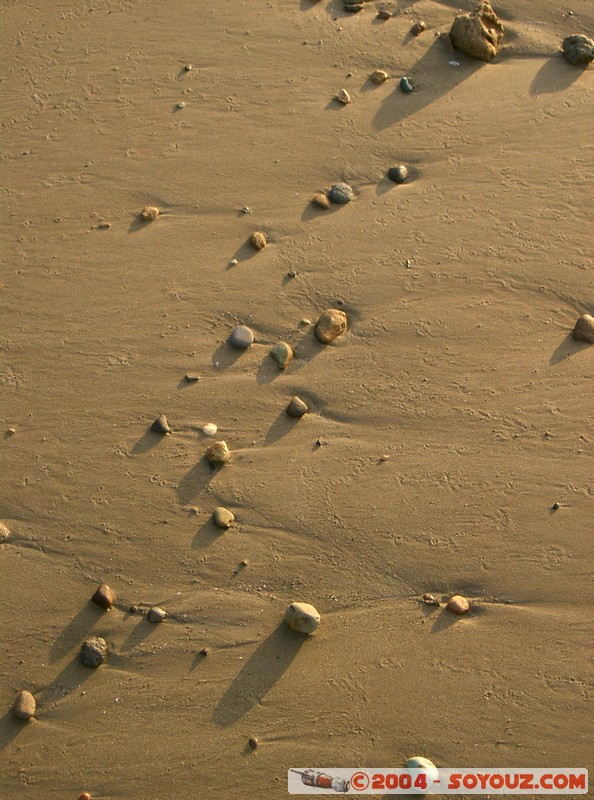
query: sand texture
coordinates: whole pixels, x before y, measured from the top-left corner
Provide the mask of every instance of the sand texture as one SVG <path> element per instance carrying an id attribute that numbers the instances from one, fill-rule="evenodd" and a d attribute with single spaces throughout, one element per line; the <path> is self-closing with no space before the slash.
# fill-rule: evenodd
<path id="1" fill-rule="evenodd" d="M 559 52 L 565 35 L 594 32 L 592 0 L 505 0 L 493 6 L 506 31 L 498 53 L 489 64 L 449 50 L 443 34 L 472 3 L 394 1 L 392 18 L 379 20 L 374 2 L 351 15 L 340 0 L 251 2 L 105 0 L 1 1 L 2 91 L 1 460 L 0 797 L 4 800 L 77 798 L 83 790 L 106 800 L 176 800 L 181 797 L 284 799 L 290 766 L 401 767 L 411 755 L 425 756 L 439 766 L 590 767 L 591 759 L 594 394 L 594 346 L 571 337 L 578 316 L 594 313 L 592 229 L 594 67 L 573 68 Z M 288 630 L 282 619 L 292 601 L 315 605 L 322 622 L 311 637 Z M 346 313 L 347 330 L 327 345 L 317 340 L 314 325 L 327 308 Z M 107 642 L 106 662 L 91 670 L 78 660 L 82 642 L 94 636 Z M 353 187 L 352 202 L 323 209 L 311 199 L 339 182 Z M 20 690 L 36 700 L 35 719 L 16 720 L 11 709 Z M 229 336 L 238 324 L 250 327 L 255 340 L 246 350 L 231 346 Z M 107 583 L 117 599 L 108 611 L 90 600 L 100 583 Z M 287 342 L 295 355 L 282 371 L 269 353 L 277 342 Z M 226 442 L 231 458 L 217 467 L 204 454 L 217 440 Z M 452 594 L 468 598 L 470 612 L 457 616 L 444 609 Z M 235 516 L 228 530 L 212 521 L 218 506 Z M 309 408 L 300 419 L 285 413 L 295 395 Z M 386 176 L 398 164 L 409 170 L 399 185 Z M 159 625 L 146 619 L 153 606 L 168 614 Z M 260 251 L 248 241 L 254 231 L 265 235 Z M 379 85 L 368 77 L 380 68 L 390 77 Z M 171 432 L 150 428 L 163 413 Z M 333 99 L 342 88 L 352 97 L 348 106 Z M 420 601 L 426 592 L 440 599 L 440 608 Z M 407 95 L 398 84 L 406 75 L 415 89 Z M 416 37 L 409 31 L 419 19 L 427 29 Z M 145 206 L 160 212 L 143 222 Z"/>

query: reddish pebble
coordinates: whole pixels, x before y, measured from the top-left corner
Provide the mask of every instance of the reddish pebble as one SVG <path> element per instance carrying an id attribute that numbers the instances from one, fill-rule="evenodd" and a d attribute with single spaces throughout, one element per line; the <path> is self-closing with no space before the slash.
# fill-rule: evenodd
<path id="1" fill-rule="evenodd" d="M 451 597 L 448 601 L 446 606 L 447 610 L 454 614 L 459 615 L 463 615 L 469 611 L 470 607 L 469 601 L 464 597 L 460 595 L 456 595 Z"/>
<path id="2" fill-rule="evenodd" d="M 84 792 L 80 794 L 78 800 L 92 800 L 91 794 L 88 792 Z"/>
<path id="3" fill-rule="evenodd" d="M 94 603 L 103 608 L 108 609 L 112 607 L 115 601 L 115 595 L 109 586 L 105 583 L 101 583 L 93 595 L 91 599 Z"/>

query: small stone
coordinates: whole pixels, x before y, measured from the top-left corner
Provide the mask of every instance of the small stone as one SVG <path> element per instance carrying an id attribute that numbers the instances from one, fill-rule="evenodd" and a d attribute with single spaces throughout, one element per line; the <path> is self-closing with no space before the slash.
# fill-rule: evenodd
<path id="1" fill-rule="evenodd" d="M 426 25 L 424 21 L 418 21 L 411 27 L 411 35 L 418 36 L 426 30 Z"/>
<path id="2" fill-rule="evenodd" d="M 149 622 L 157 624 L 165 620 L 168 615 L 165 610 L 159 607 L 153 607 L 148 610 L 147 614 L 147 618 Z"/>
<path id="3" fill-rule="evenodd" d="M 84 792 L 80 794 L 78 800 L 92 800 L 91 794 L 88 792 Z"/>
<path id="4" fill-rule="evenodd" d="M 186 106 L 185 102 L 181 101 L 176 104 L 176 108 L 181 110 L 182 109 L 186 107 Z"/>
<path id="5" fill-rule="evenodd" d="M 151 429 L 156 432 L 166 434 L 171 433 L 171 429 L 168 423 L 168 421 L 165 415 L 161 414 L 151 425 Z"/>
<path id="6" fill-rule="evenodd" d="M 298 602 L 295 602 L 288 606 L 285 615 L 285 621 L 288 627 L 297 632 L 308 634 L 312 634 L 317 628 L 320 622 L 320 615 L 314 606 L 310 604 Z"/>
<path id="7" fill-rule="evenodd" d="M 6 435 L 8 436 L 12 436 L 16 433 L 16 429 L 12 427 L 10 427 L 6 429 Z"/>
<path id="8" fill-rule="evenodd" d="M 453 595 L 448 601 L 446 606 L 447 610 L 454 614 L 458 615 L 462 615 L 468 612 L 470 608 L 469 601 L 464 597 L 460 595 Z"/>
<path id="9" fill-rule="evenodd" d="M 408 170 L 406 166 L 401 164 L 393 167 L 389 168 L 388 173 L 388 178 L 394 182 L 399 184 L 405 182 L 408 176 Z"/>
<path id="10" fill-rule="evenodd" d="M 488 0 L 480 0 L 472 12 L 465 14 L 459 14 L 455 18 L 450 31 L 450 37 L 454 46 L 469 56 L 489 62 L 497 53 L 504 34 L 504 29 Z"/>
<path id="11" fill-rule="evenodd" d="M 206 452 L 206 457 L 209 462 L 214 465 L 225 465 L 230 459 L 231 455 L 229 450 L 225 441 L 218 441 L 210 445 Z"/>
<path id="12" fill-rule="evenodd" d="M 140 216 L 143 221 L 153 221 L 161 214 L 158 208 L 154 206 L 145 206 L 140 213 Z"/>
<path id="13" fill-rule="evenodd" d="M 185 379 L 188 383 L 192 383 L 197 382 L 201 379 L 199 374 L 194 373 L 187 373 L 186 372 Z"/>
<path id="14" fill-rule="evenodd" d="M 316 337 L 322 344 L 328 344 L 338 337 L 343 334 L 347 327 L 347 316 L 342 310 L 330 308 L 323 312 L 316 323 L 315 332 Z"/>
<path id="15" fill-rule="evenodd" d="M 312 324 L 310 319 L 304 318 L 302 319 L 301 319 L 299 324 L 304 327 L 310 326 Z"/>
<path id="16" fill-rule="evenodd" d="M 370 79 L 373 83 L 377 85 L 381 84 L 390 78 L 388 74 L 385 70 L 377 69 L 370 74 Z"/>
<path id="17" fill-rule="evenodd" d="M 340 89 L 335 96 L 335 100 L 345 105 L 350 103 L 351 99 L 350 95 L 346 89 Z"/>
<path id="18" fill-rule="evenodd" d="M 209 653 L 209 648 L 205 647 L 199 651 L 200 656 L 206 657 Z"/>
<path id="19" fill-rule="evenodd" d="M 400 87 L 403 92 L 407 93 L 411 93 L 414 89 L 412 82 L 409 77 L 402 77 L 400 81 Z"/>
<path id="20" fill-rule="evenodd" d="M 8 541 L 11 535 L 11 533 L 9 529 L 4 523 L 0 523 L 0 544 Z"/>
<path id="21" fill-rule="evenodd" d="M 248 741 L 249 746 L 252 750 L 256 750 L 258 747 L 258 743 L 259 745 L 258 739 L 254 737 L 251 737 Z"/>
<path id="22" fill-rule="evenodd" d="M 354 197 L 354 192 L 350 185 L 343 183 L 337 183 L 332 186 L 328 193 L 328 198 L 332 203 L 341 205 L 349 203 Z"/>
<path id="23" fill-rule="evenodd" d="M 572 333 L 574 340 L 594 344 L 594 316 L 584 313 L 578 319 Z"/>
<path id="24" fill-rule="evenodd" d="M 253 343 L 255 338 L 251 329 L 244 325 L 239 325 L 234 328 L 229 337 L 229 343 L 234 346 L 241 349 L 248 349 Z"/>
<path id="25" fill-rule="evenodd" d="M 561 507 L 560 506 L 559 502 L 554 502 L 552 506 L 552 510 L 557 510 Z"/>
<path id="26" fill-rule="evenodd" d="M 439 778 L 439 773 L 437 768 L 433 762 L 426 758 L 417 756 L 408 759 L 405 765 L 407 769 L 423 770 L 431 780 L 435 780 Z"/>
<path id="27" fill-rule="evenodd" d="M 186 64 L 183 69 L 184 69 L 185 72 L 188 72 L 192 70 L 192 64 Z"/>
<path id="28" fill-rule="evenodd" d="M 234 513 L 223 507 L 217 507 L 214 511 L 212 517 L 214 524 L 218 527 L 226 530 L 230 528 L 235 520 Z"/>
<path id="29" fill-rule="evenodd" d="M 344 3 L 344 11 L 351 13 L 356 13 L 360 12 L 363 8 L 363 4 L 359 3 Z"/>
<path id="30" fill-rule="evenodd" d="M 105 609 L 110 609 L 113 605 L 115 601 L 115 595 L 109 586 L 105 583 L 101 583 L 93 595 L 91 599 L 97 605 Z"/>
<path id="31" fill-rule="evenodd" d="M 98 668 L 105 661 L 107 654 L 107 643 L 102 637 L 91 637 L 84 641 L 81 647 L 79 658 L 84 665 L 90 668 Z"/>
<path id="32" fill-rule="evenodd" d="M 18 719 L 27 721 L 34 717 L 36 712 L 36 702 L 34 696 L 29 691 L 23 690 L 17 696 L 13 706 L 13 715 Z"/>
<path id="33" fill-rule="evenodd" d="M 380 9 L 377 14 L 377 18 L 385 20 L 392 18 L 392 14 L 389 10 L 385 9 Z"/>
<path id="34" fill-rule="evenodd" d="M 266 246 L 268 242 L 268 238 L 265 233 L 260 231 L 256 231 L 251 234 L 249 238 L 250 244 L 257 250 L 261 250 Z"/>
<path id="35" fill-rule="evenodd" d="M 234 258 L 229 261 L 229 266 L 235 266 L 239 263 L 237 258 Z"/>
<path id="36" fill-rule="evenodd" d="M 432 606 L 439 606 L 440 602 L 433 594 L 425 593 L 422 597 L 422 601 L 427 605 Z"/>
<path id="37" fill-rule="evenodd" d="M 212 423 L 208 423 L 203 426 L 202 431 L 203 434 L 210 437 L 215 435 L 218 429 L 216 424 Z"/>
<path id="38" fill-rule="evenodd" d="M 306 414 L 309 409 L 306 403 L 297 396 L 294 396 L 287 407 L 286 412 L 288 416 L 295 418 L 299 418 Z"/>
<path id="39" fill-rule="evenodd" d="M 573 34 L 566 37 L 563 41 L 562 48 L 564 56 L 569 63 L 575 66 L 587 67 L 589 63 L 594 60 L 594 40 L 582 34 Z"/>
<path id="40" fill-rule="evenodd" d="M 99 223 L 98 222 L 97 228 L 103 230 L 112 228 L 111 227 L 111 223 L 109 222 L 104 221 Z"/>
<path id="41" fill-rule="evenodd" d="M 315 194 L 312 198 L 311 202 L 321 208 L 326 209 L 330 208 L 330 201 L 325 193 L 319 193 Z"/>
<path id="42" fill-rule="evenodd" d="M 293 357 L 293 351 L 290 345 L 282 341 L 275 344 L 270 351 L 271 356 L 278 366 L 280 370 L 285 370 L 290 363 Z"/>

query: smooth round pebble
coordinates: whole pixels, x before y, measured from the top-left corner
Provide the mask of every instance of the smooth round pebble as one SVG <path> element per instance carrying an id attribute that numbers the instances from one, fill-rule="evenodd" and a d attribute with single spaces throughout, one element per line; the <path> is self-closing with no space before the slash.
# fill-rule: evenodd
<path id="1" fill-rule="evenodd" d="M 160 214 L 159 209 L 155 206 L 146 206 L 140 211 L 140 216 L 143 221 L 154 221 Z"/>
<path id="2" fill-rule="evenodd" d="M 10 537 L 11 534 L 9 529 L 5 524 L 1 523 L 0 524 L 0 544 L 7 541 Z"/>
<path id="3" fill-rule="evenodd" d="M 206 436 L 210 437 L 215 435 L 218 429 L 216 424 L 212 423 L 206 423 L 202 429 L 202 433 Z"/>
<path id="4" fill-rule="evenodd" d="M 468 600 L 464 597 L 460 595 L 453 595 L 448 601 L 446 606 L 447 610 L 454 614 L 458 615 L 462 615 L 468 612 L 470 608 L 470 604 Z"/>
<path id="5" fill-rule="evenodd" d="M 328 309 L 322 313 L 317 322 L 315 328 L 315 334 L 317 339 L 324 344 L 328 344 L 338 337 L 343 334 L 347 327 L 347 317 L 345 313 L 338 309 Z"/>
<path id="6" fill-rule="evenodd" d="M 405 766 L 409 769 L 423 770 L 431 780 L 435 780 L 439 778 L 438 770 L 434 763 L 425 757 L 416 756 L 407 759 Z"/>
<path id="7" fill-rule="evenodd" d="M 320 193 L 315 194 L 312 198 L 311 202 L 315 205 L 323 209 L 328 209 L 330 206 L 330 201 L 325 193 Z"/>
<path id="8" fill-rule="evenodd" d="M 213 513 L 213 521 L 216 526 L 225 530 L 230 528 L 235 520 L 234 514 L 229 510 L 223 507 L 217 507 Z"/>
<path id="9" fill-rule="evenodd" d="M 407 77 L 402 77 L 400 81 L 400 87 L 402 91 L 406 93 L 410 93 L 413 91 L 414 87 L 411 80 Z"/>
<path id="10" fill-rule="evenodd" d="M 103 609 L 110 609 L 113 605 L 115 601 L 115 595 L 109 586 L 105 583 L 101 583 L 91 598 L 92 601 Z"/>
<path id="11" fill-rule="evenodd" d="M 192 64 L 186 64 L 183 69 L 184 69 L 185 72 L 188 72 L 192 70 Z"/>
<path id="12" fill-rule="evenodd" d="M 230 459 L 231 454 L 225 441 L 218 441 L 210 445 L 206 452 L 206 457 L 209 462 L 214 465 L 225 465 Z"/>
<path id="13" fill-rule="evenodd" d="M 268 238 L 265 233 L 260 231 L 256 231 L 251 234 L 249 238 L 250 244 L 257 250 L 261 250 L 266 246 L 268 242 Z"/>
<path id="14" fill-rule="evenodd" d="M 294 396 L 287 407 L 286 412 L 288 416 L 295 418 L 299 418 L 303 416 L 307 413 L 309 409 L 306 403 L 297 396 Z"/>
<path id="15" fill-rule="evenodd" d="M 370 74 L 370 79 L 373 83 L 377 85 L 381 84 L 387 80 L 388 80 L 389 76 L 387 72 L 380 69 L 376 69 Z"/>
<path id="16" fill-rule="evenodd" d="M 285 615 L 285 621 L 288 627 L 297 632 L 307 634 L 312 634 L 317 628 L 321 619 L 320 614 L 314 606 L 307 603 L 295 602 L 288 606 Z"/>
<path id="17" fill-rule="evenodd" d="M 352 101 L 350 95 L 346 89 L 340 89 L 335 96 L 335 99 L 340 103 L 344 105 L 348 104 Z"/>
<path id="18" fill-rule="evenodd" d="M 172 432 L 165 414 L 161 414 L 151 425 L 152 430 L 156 432 L 165 434 Z"/>
<path id="19" fill-rule="evenodd" d="M 411 29 L 411 35 L 418 36 L 426 30 L 426 26 L 425 22 L 420 20 L 413 25 Z"/>
<path id="20" fill-rule="evenodd" d="M 251 737 L 248 741 L 248 745 L 252 750 L 256 750 L 258 747 L 259 742 L 257 738 L 253 737 Z"/>
<path id="21" fill-rule="evenodd" d="M 81 647 L 79 658 L 84 665 L 90 668 L 98 668 L 105 661 L 107 654 L 107 643 L 102 637 L 91 637 L 84 641 Z"/>
<path id="22" fill-rule="evenodd" d="M 389 168 L 388 173 L 388 178 L 394 182 L 399 184 L 405 182 L 408 176 L 408 170 L 406 166 L 401 164 L 393 167 Z"/>
<path id="23" fill-rule="evenodd" d="M 160 607 L 153 607 L 148 610 L 147 614 L 147 618 L 149 622 L 154 623 L 159 623 L 165 620 L 168 615 L 166 611 Z"/>
<path id="24" fill-rule="evenodd" d="M 18 693 L 13 706 L 13 715 L 18 719 L 27 721 L 34 717 L 36 712 L 36 702 L 34 697 L 28 690 L 23 690 Z"/>
<path id="25" fill-rule="evenodd" d="M 88 792 L 84 792 L 80 794 L 78 800 L 92 800 L 92 797 L 90 793 Z"/>
<path id="26" fill-rule="evenodd" d="M 582 34 L 573 34 L 568 36 L 563 40 L 562 47 L 563 53 L 567 61 L 572 65 L 586 67 L 594 60 L 594 40 Z"/>
<path id="27" fill-rule="evenodd" d="M 229 337 L 229 343 L 234 346 L 241 349 L 248 349 L 253 343 L 255 338 L 252 330 L 248 327 L 244 325 L 239 325 L 234 328 Z"/>
<path id="28" fill-rule="evenodd" d="M 285 370 L 287 368 L 293 357 L 293 351 L 290 345 L 282 341 L 275 344 L 270 351 L 271 356 L 281 370 Z"/>
<path id="29" fill-rule="evenodd" d="M 574 340 L 594 344 L 594 316 L 584 313 L 578 319 L 572 333 Z"/>
<path id="30" fill-rule="evenodd" d="M 349 203 L 354 197 L 354 193 L 352 187 L 346 183 L 341 183 L 333 184 L 328 193 L 328 198 L 332 203 L 342 205 Z"/>

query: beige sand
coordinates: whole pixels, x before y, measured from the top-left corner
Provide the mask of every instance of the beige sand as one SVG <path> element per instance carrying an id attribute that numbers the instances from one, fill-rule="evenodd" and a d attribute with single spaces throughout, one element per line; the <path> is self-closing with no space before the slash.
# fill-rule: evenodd
<path id="1" fill-rule="evenodd" d="M 0 796 L 5 800 L 76 798 L 82 790 L 110 799 L 283 798 L 290 766 L 400 766 L 411 755 L 424 755 L 440 766 L 593 766 L 587 722 L 591 707 L 593 371 L 594 348 L 567 338 L 579 313 L 594 311 L 592 121 L 594 71 L 572 68 L 556 53 L 565 34 L 594 32 L 594 8 L 588 0 L 496 3 L 506 29 L 505 48 L 488 66 L 449 52 L 435 34 L 449 29 L 457 3 L 396 2 L 397 17 L 379 22 L 372 2 L 358 15 L 344 15 L 341 2 L 154 2 L 135 0 L 59 0 L 43 3 L 1 3 L 3 96 L 2 313 L 2 521 L 13 533 L 0 550 L 3 593 L 0 659 Z M 305 642 L 278 625 L 292 600 L 314 603 L 323 616 L 318 633 Z M 327 348 L 301 323 L 334 305 L 347 311 L 349 331 Z M 233 453 L 231 463 L 212 475 L 202 457 L 209 441 L 200 428 L 213 421 Z M 81 641 L 90 634 L 104 636 L 112 652 L 107 664 L 92 672 L 76 661 Z M 459 618 L 418 602 L 425 591 L 444 599 L 459 592 L 476 602 L 470 616 Z M 347 206 L 321 210 L 308 201 L 337 181 L 349 181 L 358 196 Z M 25 724 L 12 719 L 11 704 L 21 688 L 35 694 L 38 718 Z M 224 341 L 238 322 L 252 326 L 257 342 L 246 352 L 231 352 Z M 266 354 L 279 339 L 296 348 L 292 364 L 281 373 Z M 115 590 L 118 605 L 106 613 L 88 601 L 103 580 Z M 235 526 L 223 533 L 210 520 L 217 505 L 235 513 Z M 311 413 L 292 421 L 284 412 L 293 394 L 306 401 Z M 408 164 L 410 181 L 398 187 L 384 177 L 389 166 Z M 141 611 L 156 603 L 171 614 L 160 626 L 146 622 Z M 147 429 L 164 412 L 174 432 L 163 436 Z M 245 243 L 257 229 L 270 237 L 261 253 Z M 136 218 L 146 204 L 163 212 L 150 224 Z M 407 96 L 397 86 L 401 75 L 411 76 L 416 90 Z M 393 76 L 379 87 L 367 79 L 375 68 Z M 420 17 L 428 29 L 416 39 L 407 32 Z M 348 107 L 331 101 L 342 87 L 352 96 Z"/>

